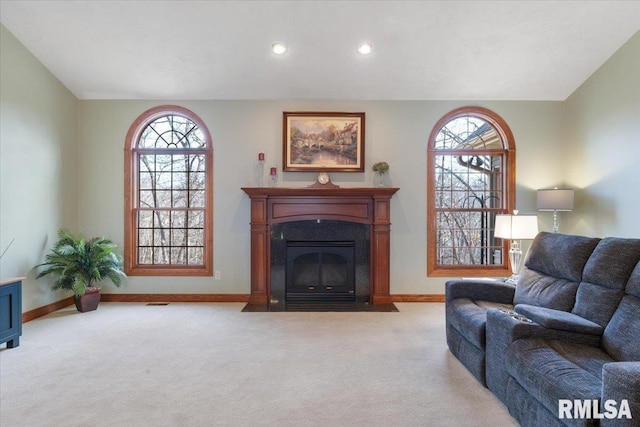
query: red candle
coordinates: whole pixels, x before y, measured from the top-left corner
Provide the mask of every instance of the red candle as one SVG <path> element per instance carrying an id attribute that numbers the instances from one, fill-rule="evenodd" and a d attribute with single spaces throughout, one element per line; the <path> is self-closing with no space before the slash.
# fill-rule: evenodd
<path id="1" fill-rule="evenodd" d="M 278 174 L 277 173 L 276 167 L 271 167 L 270 170 L 270 175 L 274 176 Z"/>
<path id="2" fill-rule="evenodd" d="M 265 160 L 265 156 L 263 152 L 260 152 L 258 155 L 258 160 L 263 161 Z"/>

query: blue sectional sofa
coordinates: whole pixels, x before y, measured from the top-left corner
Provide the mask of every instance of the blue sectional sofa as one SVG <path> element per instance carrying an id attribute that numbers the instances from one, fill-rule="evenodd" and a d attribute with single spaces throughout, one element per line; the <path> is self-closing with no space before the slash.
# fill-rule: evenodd
<path id="1" fill-rule="evenodd" d="M 487 386 L 507 407 L 516 420 L 524 426 L 640 426 L 640 239 L 607 238 L 601 239 L 542 232 L 533 241 L 516 287 L 492 280 L 451 280 L 446 283 L 447 342 L 451 351 L 483 385 Z"/>

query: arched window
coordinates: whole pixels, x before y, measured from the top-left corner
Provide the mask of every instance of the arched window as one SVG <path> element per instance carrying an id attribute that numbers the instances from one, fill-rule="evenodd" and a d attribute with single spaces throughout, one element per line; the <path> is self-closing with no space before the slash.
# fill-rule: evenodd
<path id="1" fill-rule="evenodd" d="M 462 107 L 447 114 L 436 124 L 430 135 L 428 144 L 428 224 L 427 228 L 428 236 L 427 267 L 429 276 L 507 276 L 512 273 L 508 269 L 507 243 L 494 237 L 495 214 L 510 212 L 515 207 L 515 144 L 512 133 L 505 121 L 492 111 L 478 107 Z"/>
<path id="2" fill-rule="evenodd" d="M 203 121 L 194 113 L 182 107 L 168 105 L 154 108 L 143 113 L 131 126 L 126 137 L 125 150 L 125 272 L 130 275 L 153 275 L 198 276 L 213 275 L 213 153 L 211 136 Z"/>

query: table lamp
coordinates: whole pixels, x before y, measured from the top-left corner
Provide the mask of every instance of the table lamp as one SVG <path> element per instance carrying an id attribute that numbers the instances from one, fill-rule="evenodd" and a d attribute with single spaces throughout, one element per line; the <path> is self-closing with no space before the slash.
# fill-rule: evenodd
<path id="1" fill-rule="evenodd" d="M 553 211 L 553 232 L 558 233 L 558 220 L 557 211 L 572 211 L 574 206 L 574 189 L 561 189 L 556 187 L 552 189 L 541 189 L 537 191 L 537 209 L 540 211 Z"/>
<path id="2" fill-rule="evenodd" d="M 516 284 L 518 280 L 518 275 L 522 254 L 520 240 L 524 239 L 529 240 L 534 238 L 538 233 L 538 223 L 536 215 L 518 215 L 518 211 L 514 209 L 513 214 L 500 214 L 496 215 L 495 226 L 495 237 L 504 239 L 511 240 L 511 244 L 509 252 L 509 261 L 511 266 L 512 276 L 505 281 L 508 283 Z"/>

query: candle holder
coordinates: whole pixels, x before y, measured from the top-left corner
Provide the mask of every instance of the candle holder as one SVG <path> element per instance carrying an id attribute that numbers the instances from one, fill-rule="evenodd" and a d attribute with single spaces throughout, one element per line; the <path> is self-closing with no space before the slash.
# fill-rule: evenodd
<path id="1" fill-rule="evenodd" d="M 254 166 L 254 182 L 257 187 L 264 187 L 264 171 L 265 155 L 261 151 L 258 155 L 258 159 Z"/>
<path id="2" fill-rule="evenodd" d="M 271 187 L 275 187 L 277 185 L 278 177 L 277 172 L 277 168 L 275 167 L 271 167 L 270 170 L 270 185 Z"/>

